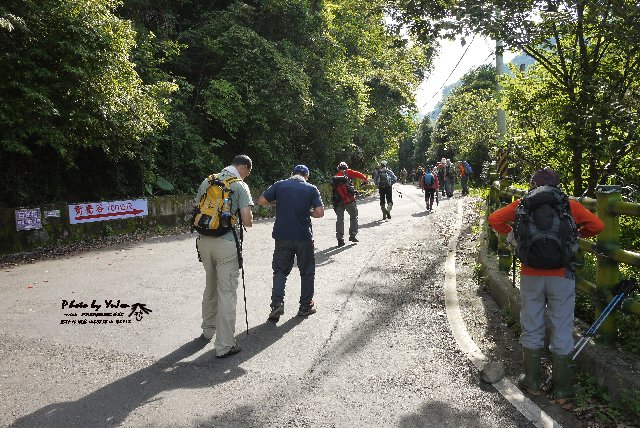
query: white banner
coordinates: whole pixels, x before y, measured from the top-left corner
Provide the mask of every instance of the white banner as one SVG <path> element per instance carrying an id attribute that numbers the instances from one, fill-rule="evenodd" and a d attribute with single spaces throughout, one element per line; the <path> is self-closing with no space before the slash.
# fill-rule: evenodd
<path id="1" fill-rule="evenodd" d="M 147 199 L 139 199 L 136 200 L 101 202 L 69 205 L 69 216 L 71 224 L 75 224 L 100 221 L 130 218 L 146 216 L 148 213 Z"/>

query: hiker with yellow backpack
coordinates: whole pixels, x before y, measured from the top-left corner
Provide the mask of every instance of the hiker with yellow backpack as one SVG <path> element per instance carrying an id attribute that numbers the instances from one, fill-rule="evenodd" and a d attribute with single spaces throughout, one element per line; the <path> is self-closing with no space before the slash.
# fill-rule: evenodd
<path id="1" fill-rule="evenodd" d="M 206 272 L 206 285 L 203 293 L 202 308 L 202 340 L 209 341 L 216 337 L 214 344 L 216 357 L 225 358 L 241 351 L 235 340 L 237 289 L 239 281 L 239 271 L 242 266 L 241 244 L 243 227 L 251 227 L 253 223 L 251 208 L 253 204 L 248 185 L 243 181 L 250 173 L 252 166 L 252 160 L 247 155 L 239 155 L 234 158 L 233 162 L 218 174 L 214 174 L 204 179 L 199 188 L 195 199 L 196 203 L 192 220 L 192 229 L 199 233 L 196 243 L 198 254 Z"/>

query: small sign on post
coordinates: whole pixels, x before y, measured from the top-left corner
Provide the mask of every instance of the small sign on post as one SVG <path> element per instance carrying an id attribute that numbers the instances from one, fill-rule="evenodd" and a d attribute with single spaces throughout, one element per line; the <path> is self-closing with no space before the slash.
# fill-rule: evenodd
<path id="1" fill-rule="evenodd" d="M 68 206 L 69 212 L 70 224 L 76 224 L 100 221 L 131 218 L 146 216 L 148 213 L 147 199 L 139 199 L 137 200 L 117 201 L 75 204 Z"/>
<path id="2" fill-rule="evenodd" d="M 50 211 L 45 211 L 45 218 L 59 218 L 60 216 L 60 210 L 48 210 Z"/>
<path id="3" fill-rule="evenodd" d="M 15 210 L 16 230 L 20 231 L 42 229 L 41 211 L 40 208 L 32 208 L 28 209 L 21 209 Z"/>

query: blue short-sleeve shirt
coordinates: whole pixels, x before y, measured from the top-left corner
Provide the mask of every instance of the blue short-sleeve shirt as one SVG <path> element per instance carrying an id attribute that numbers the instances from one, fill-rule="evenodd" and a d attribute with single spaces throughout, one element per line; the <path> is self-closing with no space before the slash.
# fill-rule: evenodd
<path id="1" fill-rule="evenodd" d="M 311 208 L 323 207 L 319 191 L 316 186 L 306 182 L 301 176 L 295 175 L 288 179 L 279 181 L 270 186 L 263 194 L 263 197 L 270 202 L 276 201 L 276 217 L 272 235 L 273 239 L 280 240 L 309 241 L 313 239 L 310 212 Z"/>

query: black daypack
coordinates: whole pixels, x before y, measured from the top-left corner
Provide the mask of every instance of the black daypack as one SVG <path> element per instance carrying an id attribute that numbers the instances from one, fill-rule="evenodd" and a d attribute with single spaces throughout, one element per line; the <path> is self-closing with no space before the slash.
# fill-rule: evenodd
<path id="1" fill-rule="evenodd" d="M 514 235 L 516 242 L 516 255 L 524 265 L 534 268 L 549 269 L 568 267 L 574 262 L 578 247 L 578 233 L 576 225 L 571 213 L 568 196 L 554 186 L 541 186 L 532 190 L 522 198 L 516 212 L 516 218 L 514 224 Z"/>
<path id="2" fill-rule="evenodd" d="M 391 186 L 391 180 L 387 171 L 388 170 L 380 170 L 378 173 L 378 187 L 381 188 L 387 188 Z"/>

